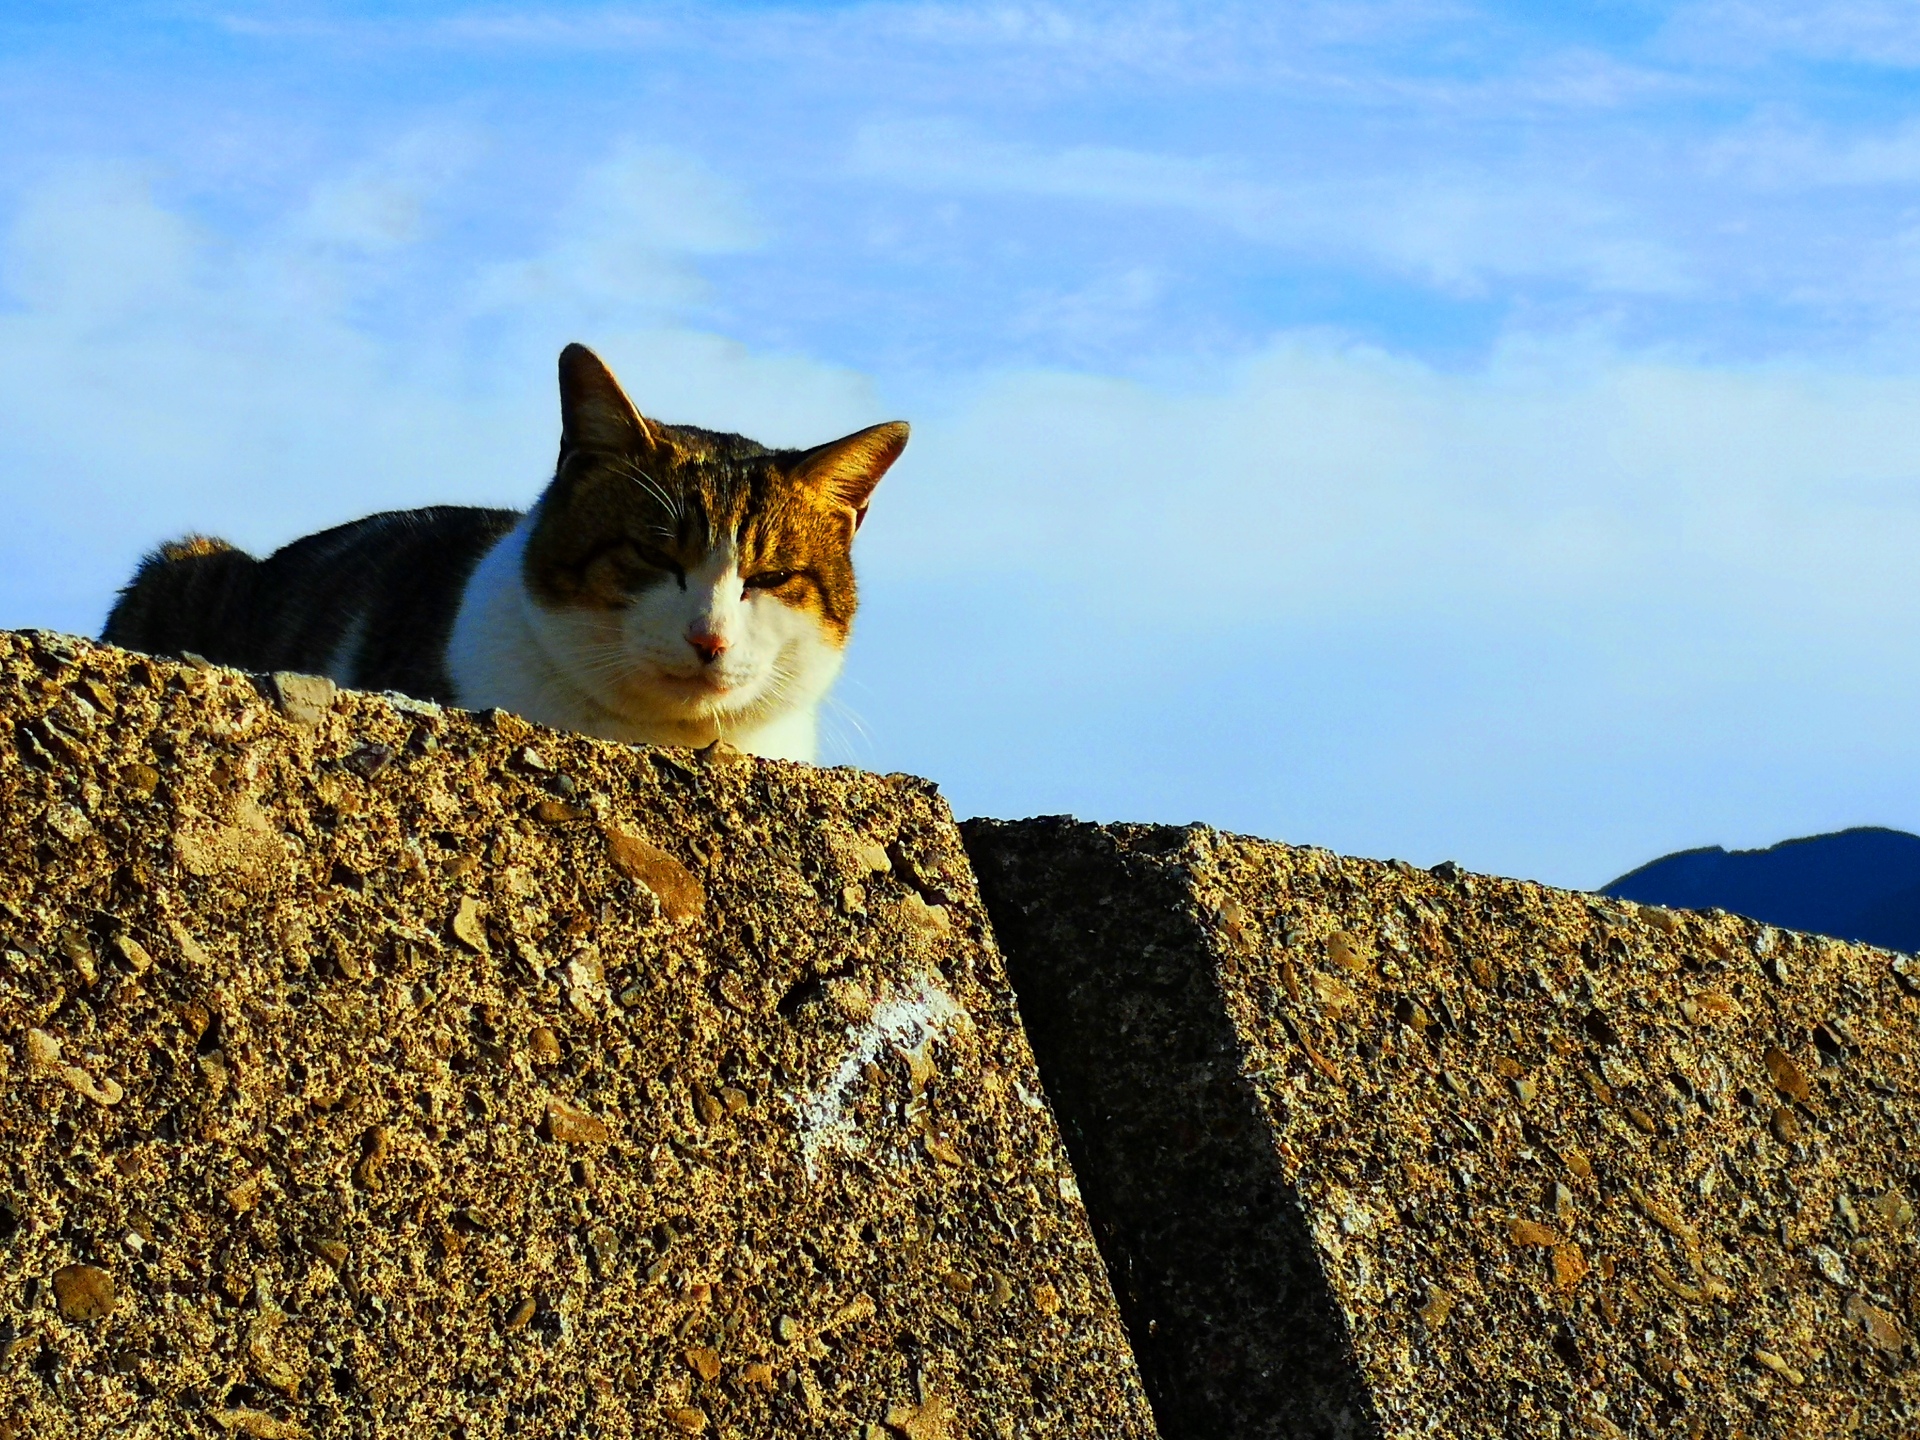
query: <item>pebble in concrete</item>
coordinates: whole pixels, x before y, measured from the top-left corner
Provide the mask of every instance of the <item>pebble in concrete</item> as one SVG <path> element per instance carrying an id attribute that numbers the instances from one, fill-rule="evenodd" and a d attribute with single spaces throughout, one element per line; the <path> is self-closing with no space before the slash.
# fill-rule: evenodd
<path id="1" fill-rule="evenodd" d="M 686 752 L 647 751 L 276 677 L 162 663 L 58 636 L 0 635 L 0 1168 L 0 1435 L 188 1436 L 1149 1436 L 1152 1423 L 948 810 L 924 782 Z"/>
<path id="2" fill-rule="evenodd" d="M 1909 957 L 1776 930 L 1724 914 L 1671 912 L 1509 880 L 1363 860 L 1190 829 L 1042 822 L 970 822 L 966 836 L 1130 1326 L 1163 1434 L 1172 1437 L 1906 1436 L 1919 1433 L 1920 968 Z"/>

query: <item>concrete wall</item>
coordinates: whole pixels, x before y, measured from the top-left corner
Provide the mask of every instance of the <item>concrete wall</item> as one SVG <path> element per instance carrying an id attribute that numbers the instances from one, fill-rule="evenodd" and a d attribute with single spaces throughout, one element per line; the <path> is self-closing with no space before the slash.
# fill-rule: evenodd
<path id="1" fill-rule="evenodd" d="M 0 1034 L 0 1432 L 10 1435 L 483 1436 L 1147 1436 L 1152 1425 L 1107 1283 L 950 815 L 932 787 L 913 779 L 628 748 L 413 704 L 148 660 L 55 637 L 0 635 Z"/>
<path id="2" fill-rule="evenodd" d="M 1321 1437 L 1910 1436 L 1919 1432 L 1915 1208 L 1920 1189 L 1920 972 L 1909 959 L 1749 923 L 1184 829 L 1045 820 L 957 827 L 925 781 L 606 743 L 283 677 L 162 663 L 57 636 L 0 636 L 0 1440 L 30 1435 L 1104 1437 L 1245 1440 Z"/>
<path id="3" fill-rule="evenodd" d="M 1775 930 L 1717 912 L 1668 912 L 1519 882 L 1388 864 L 1189 829 L 1042 821 L 968 824 L 973 857 L 1167 1436 L 1881 1436 L 1920 1435 L 1915 1209 L 1920 1183 L 1920 975 L 1911 958 Z"/>

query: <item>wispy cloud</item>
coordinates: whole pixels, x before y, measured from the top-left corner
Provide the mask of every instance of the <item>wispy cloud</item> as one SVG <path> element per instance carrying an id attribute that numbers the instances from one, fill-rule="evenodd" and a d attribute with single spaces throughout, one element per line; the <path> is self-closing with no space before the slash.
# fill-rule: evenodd
<path id="1" fill-rule="evenodd" d="M 1013 321 L 1015 334 L 1045 336 L 1050 343 L 1077 344 L 1103 354 L 1116 342 L 1139 343 L 1166 295 L 1166 278 L 1149 267 L 1136 266 L 1103 273 L 1065 291 L 1033 294 Z"/>
<path id="2" fill-rule="evenodd" d="M 697 301 L 706 292 L 697 270 L 689 262 L 696 257 L 737 253 L 755 248 L 761 237 L 748 205 L 739 191 L 687 156 L 666 147 L 627 144 L 585 172 L 571 200 L 553 217 L 551 245 L 539 254 L 488 266 L 479 283 L 478 301 L 483 308 L 536 306 L 606 320 L 636 306 L 644 313 L 676 312 Z"/>
<path id="3" fill-rule="evenodd" d="M 1920 66 L 1920 12 L 1907 0 L 1704 0 L 1681 6 L 1667 23 L 1662 40 L 1668 52 L 1689 60 L 1712 64 L 1784 57 L 1849 62 L 1900 69 Z"/>
<path id="4" fill-rule="evenodd" d="M 1105 572 L 1144 573 L 1167 563 L 1205 563 L 1214 599 L 1274 618 L 1355 618 L 1506 606 L 1523 595 L 1544 603 L 1627 608 L 1649 589 L 1730 603 L 1747 615 L 1874 612 L 1920 631 L 1920 599 L 1910 595 L 1900 555 L 1920 541 L 1920 434 L 1901 419 L 1920 407 L 1920 378 L 1836 374 L 1799 367 L 1727 370 L 1634 357 L 1575 340 L 1517 344 L 1474 372 L 1449 372 L 1305 336 L 1214 371 L 1208 387 L 1180 394 L 1139 382 L 1055 373 L 1014 373 L 984 384 L 929 428 L 937 461 L 953 478 L 899 498 L 915 521 L 876 543 L 921 569 L 1015 563 L 1079 589 Z M 1101 606 L 1158 608 L 1162 593 L 1154 586 L 1102 597 Z"/>
<path id="5" fill-rule="evenodd" d="M 1052 148 L 986 139 L 962 124 L 941 120 L 869 125 L 856 138 L 852 159 L 855 172 L 933 191 L 1029 196 L 1099 205 L 1174 210 L 1204 218 L 1258 242 L 1321 256 L 1365 257 L 1452 290 L 1472 291 L 1499 277 L 1568 277 L 1607 291 L 1671 293 L 1687 289 L 1684 260 L 1659 242 L 1640 233 L 1629 210 L 1593 192 L 1528 173 L 1429 172 L 1340 178 L 1310 171 L 1284 180 L 1250 175 L 1247 162 L 1218 157 L 1187 157 L 1092 145 Z"/>
<path id="6" fill-rule="evenodd" d="M 1093 202 L 1189 210 L 1246 231 L 1257 232 L 1269 226 L 1281 197 L 1273 186 L 1250 179 L 1240 163 L 1210 158 L 1191 158 L 1099 145 L 1046 148 L 1023 142 L 995 142 L 952 120 L 869 124 L 858 133 L 851 158 L 856 172 L 927 189 L 1022 194 Z"/>
<path id="7" fill-rule="evenodd" d="M 1411 44 L 1445 26 L 1475 19 L 1476 9 L 1457 0 L 1283 0 L 1280 4 L 1198 6 L 1154 0 L 1143 3 L 890 3 L 881 1 L 845 6 L 755 6 L 738 9 L 693 5 L 453 6 L 406 15 L 354 13 L 350 7 L 226 6 L 206 18 L 227 33 L 255 39 L 415 48 L 509 49 L 596 53 L 698 49 L 755 58 L 871 61 L 891 55 L 897 65 L 916 67 L 933 53 L 944 53 L 954 65 L 1020 66 L 1044 60 L 1056 82 L 1099 75 L 1190 79 L 1274 76 L 1314 50 Z"/>
<path id="8" fill-rule="evenodd" d="M 1200 392 L 1066 374 L 1004 375 L 919 425 L 917 469 L 877 507 L 865 555 L 884 648 L 856 654 L 855 675 L 878 691 L 867 712 L 891 752 L 920 767 L 958 750 L 946 786 L 962 809 L 1184 815 L 1425 862 L 1463 854 L 1500 869 L 1596 885 L 1640 857 L 1688 843 L 1741 842 L 1920 813 L 1920 785 L 1907 779 L 1903 711 L 1920 700 L 1920 612 L 1906 558 L 1920 542 L 1920 441 L 1904 420 L 1920 403 L 1920 378 L 1791 368 L 1732 370 L 1653 361 L 1568 341 L 1515 347 L 1486 369 L 1454 374 L 1308 338 L 1222 368 Z M 923 632 L 885 617 L 907 608 Z M 889 669 L 925 693 L 888 685 Z"/>
<path id="9" fill-rule="evenodd" d="M 410 130 L 372 156 L 314 184 L 304 208 L 294 222 L 295 231 L 318 244 L 375 254 L 388 252 L 420 241 L 427 223 L 427 211 L 437 195 L 478 160 L 484 142 L 471 126 L 443 123 Z"/>
<path id="10" fill-rule="evenodd" d="M 522 56 L 603 69 L 645 98 L 648 76 L 675 76 L 673 106 L 652 102 L 651 137 L 698 134 L 704 163 L 752 191 L 771 224 L 850 256 L 823 216 L 858 214 L 883 273 L 906 274 L 911 256 L 955 255 L 967 217 L 916 212 L 915 198 L 993 197 L 996 234 L 970 237 L 975 256 L 995 254 L 1017 228 L 1068 204 L 1153 212 L 1201 246 L 1222 234 L 1286 262 L 1339 270 L 1348 294 L 1383 285 L 1425 287 L 1443 302 L 1556 313 L 1662 341 L 1709 332 L 1731 350 L 1783 331 L 1770 312 L 1785 305 L 1819 344 L 1871 325 L 1877 288 L 1909 312 L 1901 210 L 1912 182 L 1912 138 L 1849 115 L 1822 116 L 1821 86 L 1791 84 L 1791 66 L 1865 35 L 1894 55 L 1905 9 L 1895 6 L 1683 5 L 1650 40 L 1562 16 L 1550 24 L 1455 0 L 1385 0 L 1376 4 L 1054 4 L 869 3 L 835 7 L 421 6 L 397 15 L 363 6 L 229 6 L 218 19 L 279 64 L 307 48 L 339 65 L 471 68 L 484 89 L 498 89 Z M 1195 298 L 1177 260 L 1134 253 L 1125 230 L 1074 236 L 1073 273 L 995 277 L 993 291 L 961 294 L 954 271 L 922 275 L 919 294 L 875 293 L 877 278 L 835 275 L 856 310 L 924 309 L 929 287 L 953 297 L 962 330 L 990 325 L 1028 351 L 1046 343 L 1031 296 L 1081 289 L 1085 273 L 1162 275 L 1166 333 L 1257 343 L 1265 326 L 1346 320 L 1365 300 L 1326 305 L 1322 314 L 1181 314 Z M 1799 186 L 1847 186 L 1852 213 L 1777 214 L 1774 197 Z M 1763 85 L 1724 57 L 1764 42 L 1779 61 Z M 1084 356 L 1088 332 L 1061 313 L 1055 357 Z M 1803 95 L 1807 118 L 1769 129 L 1765 114 L 1792 112 Z M 1889 344 L 1905 321 L 1877 326 Z"/>
<path id="11" fill-rule="evenodd" d="M 596 344 L 649 412 L 799 444 L 901 413 L 917 428 L 861 539 L 865 601 L 849 679 L 874 737 L 862 759 L 936 774 L 962 808 L 1208 819 L 1360 850 L 1464 860 L 1589 884 L 1680 842 L 1755 840 L 1861 819 L 1920 825 L 1919 609 L 1907 576 L 1920 533 L 1920 458 L 1907 420 L 1920 400 L 1920 167 L 1902 78 L 1918 53 L 1909 6 L 1708 3 L 1657 12 L 1446 3 L 883 3 L 727 6 L 306 2 L 0 15 L 0 460 L 10 523 L 0 542 L 0 620 L 92 626 L 140 548 L 192 525 L 259 547 L 372 508 L 437 501 L 525 503 L 553 461 L 553 354 L 570 338 Z"/>
<path id="12" fill-rule="evenodd" d="M 1855 127 L 1845 132 L 1830 124 L 1817 124 L 1800 115 L 1769 109 L 1711 142 L 1704 151 L 1708 170 L 1732 175 L 1757 189 L 1795 191 L 1836 188 L 1913 190 L 1920 187 L 1920 122 L 1908 121 L 1874 129 Z"/>
<path id="13" fill-rule="evenodd" d="M 527 503 L 542 485 L 556 422 L 550 374 L 560 344 L 590 338 L 623 372 L 640 402 L 666 417 L 751 428 L 776 441 L 806 441 L 877 418 L 866 381 L 841 368 L 796 356 L 766 355 L 685 325 L 680 315 L 700 289 L 694 259 L 755 243 L 754 221 L 737 195 L 683 155 L 626 145 L 589 170 L 565 222 L 542 250 L 474 269 L 416 329 L 393 334 L 369 313 L 425 236 L 419 214 L 456 146 L 424 133 L 317 179 L 286 215 L 241 243 L 199 225 L 156 196 L 151 176 L 123 165 L 68 165 L 28 193 L 0 247 L 0 280 L 10 303 L 0 314 L 0 471 L 17 478 L 8 498 L 16 539 L 50 525 L 66 535 L 65 569 L 90 576 L 101 607 L 130 558 L 165 534 L 199 526 L 258 547 L 373 509 L 450 500 Z M 18 624 L 33 617 L 42 566 L 5 544 L 0 596 Z M 91 627 L 91 616 L 40 616 Z"/>
<path id="14" fill-rule="evenodd" d="M 1138 95 L 1274 95 L 1338 110 L 1442 107 L 1457 114 L 1613 110 L 1703 91 L 1707 84 L 1662 62 L 1579 43 L 1531 43 L 1526 32 L 1469 0 L 1230 0 L 1207 6 L 1156 0 L 1127 3 L 928 3 L 924 0 L 872 0 L 845 6 L 780 5 L 733 8 L 689 5 L 427 6 L 410 15 L 356 12 L 349 6 L 229 8 L 209 14 L 206 23 L 261 46 L 319 46 L 359 55 L 398 53 L 703 61 L 739 70 L 778 67 L 783 89 L 829 95 L 848 83 L 875 101 L 1051 103 L 1122 85 Z"/>

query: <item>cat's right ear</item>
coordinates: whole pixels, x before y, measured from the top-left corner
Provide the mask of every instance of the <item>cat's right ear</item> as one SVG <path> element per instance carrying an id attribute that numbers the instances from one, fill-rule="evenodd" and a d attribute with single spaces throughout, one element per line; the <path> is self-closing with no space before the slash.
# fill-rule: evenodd
<path id="1" fill-rule="evenodd" d="M 563 427 L 561 447 L 563 454 L 570 451 L 625 453 L 654 450 L 658 445 L 658 437 L 630 401 L 612 372 L 594 352 L 579 343 L 569 343 L 561 353 L 558 368 Z"/>

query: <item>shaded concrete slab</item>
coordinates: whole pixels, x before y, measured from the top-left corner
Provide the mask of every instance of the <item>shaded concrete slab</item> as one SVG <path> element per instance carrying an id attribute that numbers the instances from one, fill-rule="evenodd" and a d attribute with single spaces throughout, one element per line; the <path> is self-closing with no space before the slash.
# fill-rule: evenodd
<path id="1" fill-rule="evenodd" d="M 0 635 L 0 1247 L 0 1435 L 909 1437 L 1149 1436 L 1152 1422 L 947 808 L 924 782 L 681 752 L 644 751 L 408 703 L 336 693 L 324 682 L 168 665 L 58 637 Z"/>
<path id="2" fill-rule="evenodd" d="M 966 838 L 1166 1437 L 1909 1436 L 1920 1432 L 1915 1205 L 1920 1189 L 1920 967 L 1891 953 L 1783 932 L 1723 914 L 1664 911 L 1530 884 L 1342 857 L 1208 831 L 1040 820 L 968 823 Z"/>

